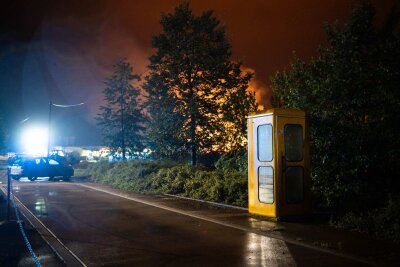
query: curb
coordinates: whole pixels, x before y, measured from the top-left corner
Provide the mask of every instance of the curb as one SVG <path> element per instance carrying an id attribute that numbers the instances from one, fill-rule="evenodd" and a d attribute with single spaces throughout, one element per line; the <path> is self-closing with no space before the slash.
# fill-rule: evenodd
<path id="1" fill-rule="evenodd" d="M 307 244 L 296 240 L 284 237 L 273 232 L 267 232 L 259 230 L 241 226 L 229 223 L 199 215 L 173 208 L 168 207 L 164 205 L 157 204 L 152 202 L 129 196 L 126 194 L 122 194 L 99 188 L 96 188 L 95 186 L 78 183 L 73 183 L 79 186 L 87 188 L 119 197 L 129 200 L 137 202 L 154 207 L 194 218 L 213 223 L 238 230 L 263 236 L 274 239 L 280 240 L 287 243 L 310 249 L 316 251 L 329 254 L 349 260 L 351 260 L 370 266 L 381 266 L 377 263 L 371 261 L 362 257 L 356 256 L 349 254 L 329 249 L 316 246 L 311 244 Z"/>
<path id="2" fill-rule="evenodd" d="M 246 208 L 237 206 L 226 204 L 215 202 L 203 200 L 186 197 L 177 195 L 169 194 L 163 194 L 163 195 L 180 199 L 188 200 L 192 201 L 197 202 L 208 204 L 219 207 L 226 208 L 242 210 L 247 212 L 249 210 Z"/>
<path id="3" fill-rule="evenodd" d="M 19 207 L 21 214 L 29 223 L 34 229 L 36 229 L 39 234 L 42 238 L 53 251 L 58 258 L 68 266 L 72 266 L 73 267 L 78 266 L 82 266 L 87 267 L 87 265 L 64 244 L 50 229 L 45 226 L 43 222 L 42 222 L 15 196 L 16 203 Z M 2 194 L 6 194 L 6 189 L 3 187 L 1 187 Z M 35 219 L 36 223 L 32 220 Z"/>

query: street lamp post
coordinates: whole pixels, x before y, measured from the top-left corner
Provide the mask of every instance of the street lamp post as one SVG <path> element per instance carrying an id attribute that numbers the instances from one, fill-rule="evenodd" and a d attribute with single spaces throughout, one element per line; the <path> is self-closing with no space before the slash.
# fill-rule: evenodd
<path id="1" fill-rule="evenodd" d="M 83 102 L 77 104 L 67 105 L 55 104 L 50 101 L 49 103 L 49 107 L 48 124 L 48 139 L 47 154 L 48 158 L 50 156 L 51 148 L 51 130 L 52 110 L 52 106 L 57 107 L 63 108 L 67 108 L 79 106 L 86 104 Z"/>
<path id="2" fill-rule="evenodd" d="M 49 103 L 49 107 L 48 124 L 48 140 L 47 153 L 47 157 L 51 156 L 50 155 L 50 151 L 51 139 L 50 135 L 51 137 L 51 117 L 52 105 L 52 101 L 50 101 Z"/>

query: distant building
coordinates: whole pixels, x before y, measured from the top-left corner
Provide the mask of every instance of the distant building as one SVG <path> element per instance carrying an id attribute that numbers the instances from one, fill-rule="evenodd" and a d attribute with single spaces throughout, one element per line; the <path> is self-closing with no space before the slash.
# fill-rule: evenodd
<path id="1" fill-rule="evenodd" d="M 79 154 L 80 158 L 80 160 L 91 161 L 97 161 L 101 159 L 108 159 L 109 153 L 110 155 L 110 150 L 108 147 L 102 146 L 89 146 L 85 147 L 71 146 L 56 146 L 54 150 L 57 151 L 61 151 L 65 154 L 70 154 L 74 153 Z"/>

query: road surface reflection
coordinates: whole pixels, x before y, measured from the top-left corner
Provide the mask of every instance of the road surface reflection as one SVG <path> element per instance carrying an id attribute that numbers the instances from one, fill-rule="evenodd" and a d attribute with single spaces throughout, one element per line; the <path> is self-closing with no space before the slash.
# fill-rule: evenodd
<path id="1" fill-rule="evenodd" d="M 283 241 L 252 233 L 248 233 L 246 240 L 246 265 L 251 266 L 275 266 L 279 265 L 290 266 L 296 266 L 287 247 Z"/>

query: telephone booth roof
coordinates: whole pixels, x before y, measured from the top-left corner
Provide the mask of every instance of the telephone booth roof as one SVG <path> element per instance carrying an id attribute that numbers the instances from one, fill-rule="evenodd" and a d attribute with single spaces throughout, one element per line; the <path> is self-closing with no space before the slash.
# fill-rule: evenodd
<path id="1" fill-rule="evenodd" d="M 279 108 L 271 108 L 273 109 L 269 109 L 251 113 L 249 115 L 247 118 L 249 119 L 257 117 L 260 117 L 268 115 L 273 114 L 280 116 L 291 117 L 305 117 L 305 112 L 302 110 L 297 109 Z"/>

